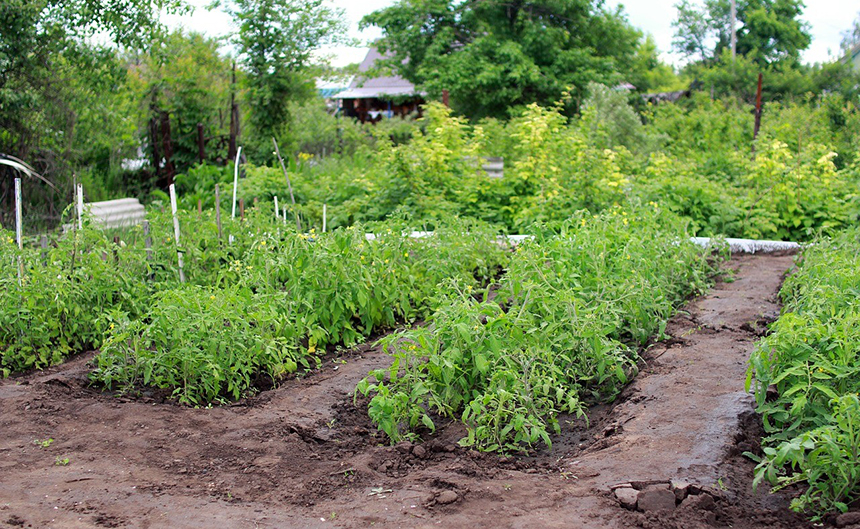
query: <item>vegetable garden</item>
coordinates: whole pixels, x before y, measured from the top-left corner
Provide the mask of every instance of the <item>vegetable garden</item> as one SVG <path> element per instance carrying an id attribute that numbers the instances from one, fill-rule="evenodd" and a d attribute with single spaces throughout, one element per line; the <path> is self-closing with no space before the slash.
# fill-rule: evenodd
<path id="1" fill-rule="evenodd" d="M 757 141 L 755 157 L 705 136 L 711 156 L 699 159 L 696 146 L 686 144 L 693 117 L 658 107 L 645 134 L 673 137 L 665 153 L 637 151 L 645 145 L 612 145 L 592 113 L 570 126 L 556 109 L 532 106 L 506 125 L 490 122 L 471 127 L 438 105 L 429 105 L 427 116 L 408 143 L 381 141 L 372 149 L 341 158 L 293 160 L 286 169 L 248 165 L 236 195 L 253 206 L 223 223 L 214 209 L 214 185 L 229 186 L 232 167 L 199 166 L 177 177 L 180 210 L 172 216 L 164 197 L 153 193 L 145 225 L 105 231 L 85 215 L 79 228 L 73 206 L 63 214 L 69 229 L 52 232 L 44 245 L 36 233 L 27 233 L 19 245 L 12 231 L 0 231 L 0 374 L 12 384 L 87 358 L 83 384 L 90 398 L 139 403 L 161 394 L 165 406 L 191 413 L 280 398 L 349 361 L 356 361 L 334 404 L 351 407 L 358 435 L 338 440 L 372 448 L 391 444 L 414 461 L 427 459 L 427 448 L 455 436 L 447 451 L 462 457 L 495 457 L 494 464 L 547 456 L 574 431 L 591 435 L 608 420 L 603 407 L 632 402 L 627 392 L 640 372 L 654 378 L 652 348 L 684 339 L 671 331 L 691 299 L 704 295 L 734 261 L 719 235 L 808 241 L 780 293 L 786 309 L 751 354 L 748 379 L 766 430 L 762 450 L 748 453 L 758 464 L 746 477 L 795 495 L 791 506 L 814 521 L 850 511 L 860 494 L 857 305 L 857 231 L 847 228 L 857 219 L 857 164 L 843 163 L 827 145 L 810 141 L 801 146 L 787 143 L 788 132 L 776 126 Z M 510 154 L 503 179 L 490 179 L 478 170 L 479 157 L 502 151 Z M 273 206 L 292 181 L 298 200 L 284 211 Z M 717 235 L 709 248 L 692 243 L 693 235 Z M 618 425 L 607 428 L 607 439 L 622 432 Z M 371 363 L 360 354 L 377 346 Z M 801 109 L 785 107 L 785 120 Z M 334 431 L 341 416 L 324 423 Z M 181 227 L 181 243 L 177 243 L 174 221 Z M 716 110 L 701 102 L 703 115 Z"/>

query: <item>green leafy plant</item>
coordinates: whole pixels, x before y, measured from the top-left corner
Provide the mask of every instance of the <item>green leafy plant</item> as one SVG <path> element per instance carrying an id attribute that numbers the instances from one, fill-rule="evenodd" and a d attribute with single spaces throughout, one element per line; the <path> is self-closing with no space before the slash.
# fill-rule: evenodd
<path id="1" fill-rule="evenodd" d="M 431 318 L 432 325 L 393 334 L 380 341 L 394 359 L 390 369 L 373 371 L 357 388 L 357 393 L 371 396 L 369 416 L 395 442 L 435 428 L 434 416 L 460 418 L 469 431 L 461 444 L 489 451 L 513 451 L 551 442 L 550 435 L 559 430 L 558 413 L 584 414 L 585 402 L 612 398 L 636 370 L 636 347 L 661 330 L 676 305 L 691 293 L 705 288 L 711 268 L 699 249 L 677 237 L 684 229 L 671 215 L 644 208 L 629 212 L 620 208 L 600 217 L 580 212 L 556 231 L 536 228 L 535 238 L 520 245 L 492 300 L 484 292 L 452 287 Z M 666 231 L 660 224 L 671 224 L 674 229 Z"/>

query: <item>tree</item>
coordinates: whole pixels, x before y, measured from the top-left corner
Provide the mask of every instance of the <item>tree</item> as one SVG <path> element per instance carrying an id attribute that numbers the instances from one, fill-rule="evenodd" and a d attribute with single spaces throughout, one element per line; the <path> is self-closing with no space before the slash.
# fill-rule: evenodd
<path id="1" fill-rule="evenodd" d="M 208 160 L 225 159 L 227 154 L 226 135 L 229 127 L 231 68 L 231 59 L 220 54 L 218 41 L 195 33 L 187 34 L 178 30 L 158 40 L 147 53 L 130 54 L 126 59 L 128 66 L 128 84 L 133 93 L 139 116 L 138 125 L 142 142 L 153 171 L 158 173 L 164 140 L 160 124 L 166 119 L 169 125 L 172 156 L 171 161 L 177 172 L 182 172 L 198 161 L 198 122 L 202 127 L 205 154 Z M 167 183 L 167 178 L 162 178 L 161 186 Z"/>
<path id="2" fill-rule="evenodd" d="M 392 6 L 370 14 L 362 22 L 362 26 L 376 25 L 383 30 L 383 38 L 376 44 L 382 53 L 388 53 L 387 65 L 436 98 L 446 89 L 450 91 L 452 107 L 469 118 L 504 117 L 530 103 L 550 104 L 558 100 L 571 87 L 575 98 L 581 98 L 589 81 L 615 84 L 625 79 L 619 72 L 627 72 L 641 36 L 628 22 L 620 9 L 609 11 L 600 0 L 539 0 L 508 2 L 461 2 L 454 0 L 401 0 Z"/>
<path id="3" fill-rule="evenodd" d="M 713 56 L 709 41 L 712 37 L 713 29 L 706 9 L 699 8 L 691 4 L 690 0 L 682 0 L 676 7 L 678 16 L 672 24 L 675 32 L 672 44 L 676 51 L 689 58 L 693 57 L 701 61 L 706 61 Z"/>
<path id="4" fill-rule="evenodd" d="M 321 0 L 231 0 L 227 7 L 238 26 L 235 42 L 246 72 L 250 123 L 262 154 L 271 152 L 270 137 L 279 135 L 288 122 L 290 102 L 302 99 L 312 93 L 313 88 L 307 73 L 314 52 L 324 45 L 342 41 L 346 28 L 341 10 L 330 7 Z"/>
<path id="5" fill-rule="evenodd" d="M 4 0 L 0 5 L 0 20 L 4 21 L 0 35 L 0 151 L 27 160 L 62 190 L 69 192 L 73 168 L 106 167 L 119 160 L 115 147 L 100 141 L 107 132 L 119 132 L 122 128 L 122 113 L 110 108 L 113 103 L 122 108 L 121 88 L 124 71 L 117 59 L 117 48 L 141 48 L 163 30 L 159 17 L 162 11 L 175 12 L 183 10 L 182 0 Z M 25 189 L 25 195 L 45 212 L 56 216 L 58 196 L 46 193 L 43 186 L 33 185 Z M 0 169 L 0 203 L 5 202 L 0 211 L 10 211 L 11 183 L 7 169 Z M 88 38 L 96 35 L 109 37 L 111 46 L 88 44 Z"/>
<path id="6" fill-rule="evenodd" d="M 808 25 L 800 20 L 804 5 L 801 0 L 737 0 L 737 53 L 751 59 L 760 66 L 780 61 L 797 62 L 801 51 L 805 50 L 811 42 Z M 677 51 L 688 57 L 705 62 L 717 61 L 723 50 L 730 46 L 731 34 L 730 0 L 705 0 L 704 6 L 696 7 L 688 0 L 682 0 L 676 7 L 679 13 L 673 24 L 675 31 L 673 45 Z"/>
<path id="7" fill-rule="evenodd" d="M 842 34 L 841 48 L 844 53 L 848 53 L 860 44 L 860 13 L 853 22 L 852 27 L 848 30 L 844 31 Z"/>

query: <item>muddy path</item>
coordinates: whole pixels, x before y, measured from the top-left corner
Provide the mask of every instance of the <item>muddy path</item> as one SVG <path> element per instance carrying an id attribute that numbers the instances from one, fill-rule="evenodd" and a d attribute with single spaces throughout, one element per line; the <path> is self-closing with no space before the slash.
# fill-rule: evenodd
<path id="1" fill-rule="evenodd" d="M 589 427 L 573 421 L 549 450 L 532 457 L 503 458 L 464 450 L 455 445 L 464 432 L 453 423 L 422 444 L 389 446 L 370 423 L 361 402 L 354 406 L 351 391 L 368 370 L 387 365 L 387 357 L 372 347 L 361 347 L 343 356 L 328 357 L 319 371 L 232 406 L 198 409 L 102 394 L 86 386 L 87 354 L 47 371 L 0 382 L 0 526 L 73 528 L 330 527 L 801 527 L 805 524 L 787 511 L 790 491 L 779 496 L 750 490 L 752 464 L 738 454 L 755 448 L 757 429 L 750 396 L 743 391 L 746 360 L 765 323 L 778 315 L 777 292 L 792 256 L 736 256 L 726 267 L 736 270 L 733 281 L 718 283 L 707 296 L 690 303 L 667 327 L 672 339 L 653 346 L 645 353 L 641 372 L 614 406 L 594 408 Z M 620 506 L 618 497 L 637 500 L 633 510 Z M 44 448 L 34 441 L 54 440 Z"/>

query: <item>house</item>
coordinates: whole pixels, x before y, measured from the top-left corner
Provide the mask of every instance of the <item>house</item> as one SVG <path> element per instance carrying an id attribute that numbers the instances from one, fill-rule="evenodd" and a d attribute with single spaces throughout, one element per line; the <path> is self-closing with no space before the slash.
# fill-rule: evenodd
<path id="1" fill-rule="evenodd" d="M 859 44 L 854 45 L 842 59 L 842 62 L 846 64 L 851 64 L 854 70 L 860 71 L 860 42 Z"/>
<path id="2" fill-rule="evenodd" d="M 374 68 L 376 61 L 384 57 L 375 47 L 371 47 L 359 68 L 359 74 L 355 77 L 346 90 L 334 95 L 334 99 L 340 100 L 340 110 L 344 115 L 358 119 L 362 122 L 375 122 L 385 118 L 390 118 L 396 116 L 404 117 L 414 112 L 421 113 L 421 107 L 425 102 L 425 93 L 417 91 L 414 85 L 405 79 L 397 75 L 376 77 L 369 77 L 361 74 L 370 71 Z"/>

